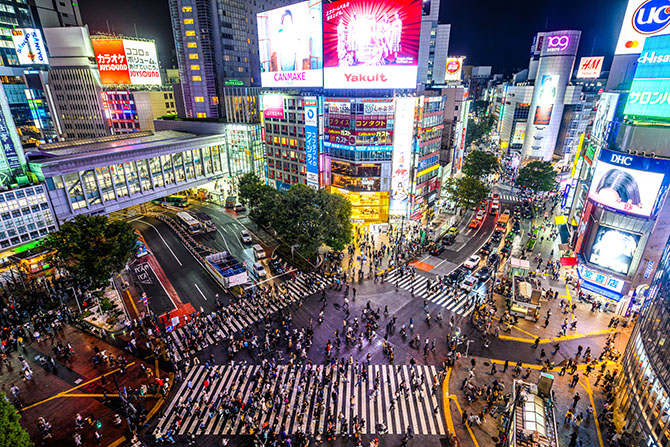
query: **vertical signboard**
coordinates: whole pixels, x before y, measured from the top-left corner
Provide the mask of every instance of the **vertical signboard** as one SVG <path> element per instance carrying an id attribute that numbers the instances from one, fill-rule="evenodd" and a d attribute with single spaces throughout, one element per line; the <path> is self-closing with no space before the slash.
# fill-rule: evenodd
<path id="1" fill-rule="evenodd" d="M 400 217 L 407 216 L 408 204 L 408 199 L 410 184 L 410 169 L 414 119 L 414 113 L 416 98 L 410 97 L 396 97 L 394 137 L 393 145 L 391 198 L 390 215 L 396 217 Z"/>
<path id="2" fill-rule="evenodd" d="M 319 188 L 318 167 L 318 136 L 317 113 L 317 97 L 307 97 L 304 99 L 305 111 L 305 126 L 306 174 L 306 179 L 307 185 L 315 188 Z"/>
<path id="3" fill-rule="evenodd" d="M 24 28 L 12 29 L 12 38 L 17 57 L 20 65 L 48 64 L 49 63 L 45 45 L 40 29 Z"/>
<path id="4" fill-rule="evenodd" d="M 2 155 L 0 158 L 0 184 L 7 185 L 8 180 L 13 183 L 15 176 L 24 176 L 23 167 L 25 164 L 25 160 L 21 143 L 13 121 L 7 98 L 3 89 L 0 89 L 0 143 L 2 147 Z"/>

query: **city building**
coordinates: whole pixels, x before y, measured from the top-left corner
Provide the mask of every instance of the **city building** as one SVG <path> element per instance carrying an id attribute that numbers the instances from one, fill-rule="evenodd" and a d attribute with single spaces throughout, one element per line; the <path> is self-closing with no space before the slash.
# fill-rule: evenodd
<path id="1" fill-rule="evenodd" d="M 53 102 L 54 118 L 62 136 L 67 139 L 93 138 L 111 134 L 111 128 L 103 112 L 102 87 L 95 56 L 87 27 L 69 27 L 67 28 L 44 28 L 45 37 L 49 48 L 50 62 L 48 85 Z"/>
<path id="2" fill-rule="evenodd" d="M 0 192 L 0 249 L 7 249 L 11 248 L 40 239 L 49 233 L 57 229 L 56 223 L 44 185 L 31 185 L 11 190 Z"/>
<path id="3" fill-rule="evenodd" d="M 670 240 L 665 245 L 656 274 L 649 288 L 647 304 L 641 310 L 634 329 L 623 354 L 621 370 L 616 384 L 614 413 L 625 423 L 624 430 L 633 436 L 633 445 L 639 446 L 670 447 L 670 428 L 668 417 L 670 410 L 670 360 L 666 342 L 670 334 Z"/>
<path id="4" fill-rule="evenodd" d="M 442 130 L 442 142 L 440 154 L 440 163 L 442 166 L 444 175 L 447 177 L 451 176 L 453 163 L 453 157 L 457 147 L 460 151 L 461 141 L 464 145 L 463 126 L 467 127 L 467 119 L 465 123 L 462 120 L 464 108 L 467 104 L 466 94 L 467 88 L 460 86 L 440 89 L 440 93 L 445 98 L 444 113 L 444 126 Z M 456 139 L 457 135 L 461 138 Z"/>
<path id="5" fill-rule="evenodd" d="M 451 24 L 438 24 L 440 5 L 440 0 L 434 0 L 430 2 L 424 2 L 423 6 L 421 24 L 421 40 L 422 44 L 419 49 L 418 64 L 418 82 L 427 86 L 436 85 L 440 86 L 445 84 L 445 71 L 447 63 Z"/>
<path id="6" fill-rule="evenodd" d="M 491 79 L 491 74 L 492 66 L 466 66 L 464 69 L 464 78 L 467 83 L 470 99 L 475 100 L 480 100 L 485 94 Z M 471 68 L 468 70 L 465 68 Z"/>
<path id="7" fill-rule="evenodd" d="M 225 117 L 225 111 L 219 101 L 225 96 L 223 88 L 231 86 L 260 86 L 261 80 L 256 13 L 294 2 L 292 1 L 257 0 L 252 3 L 241 0 L 170 0 L 169 4 L 172 22 L 186 116 L 194 118 L 212 118 Z"/>
<path id="8" fill-rule="evenodd" d="M 135 132 L 141 130 L 154 130 L 154 120 L 163 116 L 177 114 L 175 99 L 172 90 L 105 90 L 102 94 L 104 112 L 113 134 Z"/>

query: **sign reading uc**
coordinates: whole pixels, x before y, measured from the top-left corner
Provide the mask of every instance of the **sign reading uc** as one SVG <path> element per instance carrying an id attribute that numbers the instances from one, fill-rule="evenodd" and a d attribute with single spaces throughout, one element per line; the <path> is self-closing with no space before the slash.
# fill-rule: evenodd
<path id="1" fill-rule="evenodd" d="M 648 0 L 638 7 L 633 16 L 632 24 L 634 29 L 641 34 L 649 35 L 654 34 L 662 30 L 670 24 L 670 2 L 667 0 Z"/>

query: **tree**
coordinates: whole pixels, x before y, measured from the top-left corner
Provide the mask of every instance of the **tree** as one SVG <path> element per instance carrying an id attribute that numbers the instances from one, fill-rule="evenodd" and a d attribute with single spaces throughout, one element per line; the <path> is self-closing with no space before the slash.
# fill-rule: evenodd
<path id="1" fill-rule="evenodd" d="M 271 225 L 274 214 L 279 202 L 279 192 L 275 189 L 268 185 L 261 185 L 257 192 L 258 197 L 257 199 L 257 204 L 251 211 L 250 216 L 257 224 L 265 227 Z"/>
<path id="2" fill-rule="evenodd" d="M 521 187 L 530 189 L 535 192 L 544 191 L 550 191 L 555 188 L 557 175 L 550 162 L 546 161 L 533 161 L 520 168 L 516 180 L 516 184 Z"/>
<path id="3" fill-rule="evenodd" d="M 263 182 L 255 173 L 246 173 L 239 178 L 238 183 L 239 199 L 240 203 L 253 209 L 259 205 L 263 195 L 263 186 L 267 186 Z"/>
<path id="4" fill-rule="evenodd" d="M 484 177 L 494 172 L 498 167 L 498 161 L 495 154 L 477 149 L 470 152 L 466 157 L 463 164 L 462 171 L 468 176 L 479 178 Z"/>
<path id="5" fill-rule="evenodd" d="M 49 235 L 43 244 L 50 253 L 50 262 L 57 267 L 64 270 L 86 288 L 92 290 L 99 290 L 107 284 L 111 276 L 121 270 L 129 259 L 136 243 L 136 236 L 129 224 L 122 221 L 110 221 L 107 216 L 99 216 L 79 215 L 63 224 L 59 230 Z"/>
<path id="6" fill-rule="evenodd" d="M 324 238 L 323 242 L 334 250 L 339 251 L 343 250 L 351 241 L 352 228 L 351 219 L 351 204 L 347 199 L 340 195 L 328 193 L 324 190 L 319 190 L 317 194 L 317 201 L 324 212 L 324 220 L 320 223 L 324 228 Z"/>
<path id="7" fill-rule="evenodd" d="M 0 446 L 25 447 L 32 447 L 33 445 L 28 433 L 22 428 L 19 422 L 20 418 L 19 414 L 15 407 L 8 402 L 4 393 L 0 393 Z"/>
<path id="8" fill-rule="evenodd" d="M 490 188 L 478 178 L 467 176 L 457 178 L 451 178 L 447 181 L 446 190 L 451 200 L 455 201 L 460 206 L 468 207 L 468 208 L 477 206 L 481 201 L 487 198 L 490 192 Z"/>
<path id="9" fill-rule="evenodd" d="M 494 120 L 493 116 L 489 115 L 481 118 L 476 119 L 469 119 L 466 134 L 466 139 L 465 144 L 468 148 L 473 142 L 477 142 L 484 136 L 489 134 L 493 128 Z"/>

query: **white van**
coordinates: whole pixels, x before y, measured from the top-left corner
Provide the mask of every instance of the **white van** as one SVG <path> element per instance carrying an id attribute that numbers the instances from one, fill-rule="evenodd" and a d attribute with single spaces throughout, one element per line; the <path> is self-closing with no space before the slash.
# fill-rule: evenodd
<path id="1" fill-rule="evenodd" d="M 265 252 L 263 248 L 260 244 L 256 244 L 252 247 L 254 254 L 254 258 L 257 260 L 263 259 L 266 257 Z"/>

